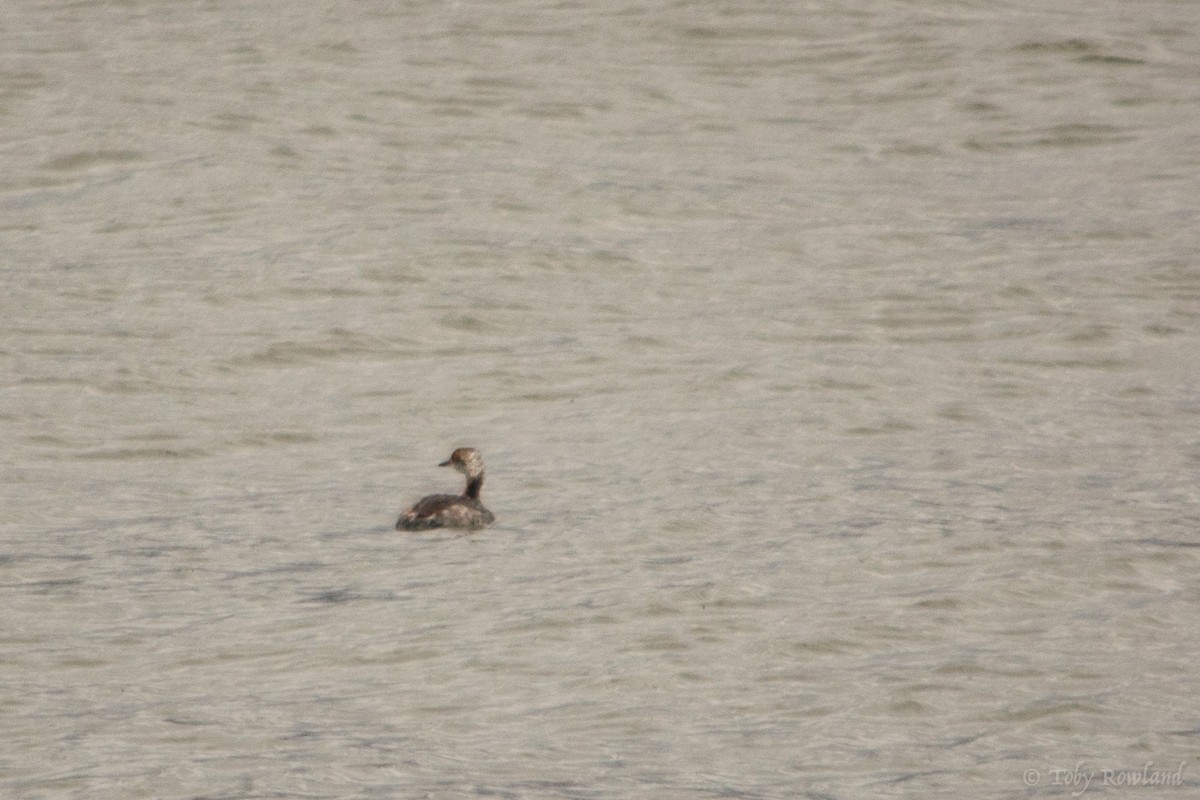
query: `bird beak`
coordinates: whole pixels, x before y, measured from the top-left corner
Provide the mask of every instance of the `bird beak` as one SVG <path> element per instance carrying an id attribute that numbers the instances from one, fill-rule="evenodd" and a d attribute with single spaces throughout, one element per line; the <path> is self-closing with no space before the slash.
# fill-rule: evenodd
<path id="1" fill-rule="evenodd" d="M 450 466 L 452 462 L 450 461 L 452 460 L 447 460 L 438 464 L 439 467 Z"/>

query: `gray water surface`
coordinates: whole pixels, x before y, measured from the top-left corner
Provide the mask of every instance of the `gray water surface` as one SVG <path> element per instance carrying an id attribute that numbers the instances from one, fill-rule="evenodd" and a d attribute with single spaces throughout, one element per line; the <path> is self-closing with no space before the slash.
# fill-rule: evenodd
<path id="1" fill-rule="evenodd" d="M 733 798 L 1194 797 L 1200 795 L 1200 583 L 1200 11 L 1193 2 L 436 2 L 15 2 L 0 13 L 0 687 L 0 795 L 16 798 Z M 398 512 L 426 492 L 456 490 L 459 477 L 434 466 L 460 444 L 484 450 L 494 527 L 473 534 L 393 532 Z"/>

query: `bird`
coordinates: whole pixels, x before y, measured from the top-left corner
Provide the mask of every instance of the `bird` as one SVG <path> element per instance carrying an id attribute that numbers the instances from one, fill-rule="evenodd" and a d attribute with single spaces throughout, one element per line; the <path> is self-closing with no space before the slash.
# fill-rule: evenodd
<path id="1" fill-rule="evenodd" d="M 476 529 L 484 527 L 494 521 L 494 515 L 481 504 L 479 497 L 484 478 L 484 462 L 480 451 L 471 447 L 461 447 L 454 450 L 450 457 L 437 466 L 450 466 L 466 476 L 467 482 L 463 495 L 435 494 L 424 497 L 401 515 L 396 524 L 396 530 L 419 531 L 445 527 Z"/>

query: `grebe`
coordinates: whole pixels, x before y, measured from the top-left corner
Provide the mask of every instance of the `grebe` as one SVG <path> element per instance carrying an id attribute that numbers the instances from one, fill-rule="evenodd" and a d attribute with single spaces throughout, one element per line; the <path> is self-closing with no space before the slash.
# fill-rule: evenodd
<path id="1" fill-rule="evenodd" d="M 481 504 L 479 497 L 484 478 L 484 465 L 481 453 L 474 448 L 464 447 L 455 450 L 448 459 L 438 466 L 452 466 L 467 477 L 467 485 L 462 495 L 437 494 L 426 496 L 401 515 L 396 524 L 396 530 L 417 531 L 443 527 L 466 528 L 474 529 L 483 527 L 494 521 L 494 515 Z"/>

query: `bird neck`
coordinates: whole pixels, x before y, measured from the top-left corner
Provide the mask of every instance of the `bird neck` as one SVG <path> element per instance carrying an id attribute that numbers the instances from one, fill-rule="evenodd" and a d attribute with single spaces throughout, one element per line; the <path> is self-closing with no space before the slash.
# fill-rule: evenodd
<path id="1" fill-rule="evenodd" d="M 464 497 L 477 500 L 479 497 L 484 478 L 483 472 L 479 474 L 468 478 L 467 486 L 464 492 Z"/>

